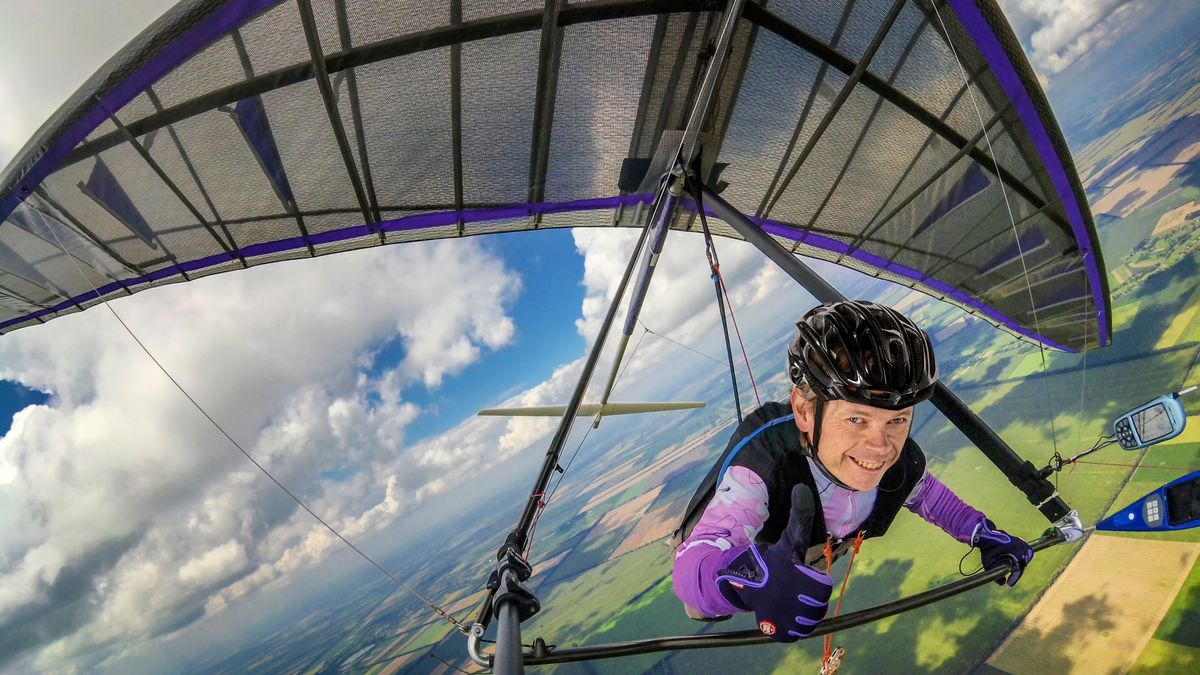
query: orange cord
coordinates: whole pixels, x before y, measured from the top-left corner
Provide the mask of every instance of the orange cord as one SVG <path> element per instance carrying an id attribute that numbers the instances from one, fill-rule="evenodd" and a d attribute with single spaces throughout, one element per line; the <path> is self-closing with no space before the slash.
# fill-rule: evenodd
<path id="1" fill-rule="evenodd" d="M 853 564 L 864 539 L 865 531 L 860 531 L 853 542 L 853 549 L 843 581 L 833 615 L 834 618 L 839 615 L 841 606 L 845 595 Z M 834 633 L 829 633 L 824 636 L 823 664 L 828 662 L 832 653 L 833 639 Z M 823 552 L 826 562 L 827 574 L 831 573 L 833 553 L 831 543 L 831 537 L 828 537 Z"/>

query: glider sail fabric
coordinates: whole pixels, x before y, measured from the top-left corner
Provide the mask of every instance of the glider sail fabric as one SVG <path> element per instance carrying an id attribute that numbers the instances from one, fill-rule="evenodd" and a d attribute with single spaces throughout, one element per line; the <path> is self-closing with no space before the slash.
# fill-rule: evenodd
<path id="1" fill-rule="evenodd" d="M 724 3 L 677 0 L 623 0 L 393 3 L 382 0 L 211 0 L 182 2 L 109 61 L 49 120 L 0 177 L 0 331 L 9 331 L 148 287 L 253 265 L 390 243 L 549 227 L 643 226 L 661 174 L 676 157 Z M 948 300 L 1003 328 L 1053 347 L 1076 350 L 1104 346 L 1110 341 L 1109 296 L 1093 223 L 1064 141 L 1017 41 L 992 0 L 854 0 L 838 2 L 759 1 L 743 12 L 700 140 L 699 173 L 711 187 L 795 253 L 833 261 Z M 696 204 L 687 204 L 672 226 L 696 230 Z M 733 228 L 710 218 L 715 233 L 736 238 Z"/>

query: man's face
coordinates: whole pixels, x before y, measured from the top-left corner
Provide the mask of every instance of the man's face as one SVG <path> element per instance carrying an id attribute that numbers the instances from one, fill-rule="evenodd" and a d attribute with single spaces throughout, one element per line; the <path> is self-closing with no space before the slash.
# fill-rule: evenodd
<path id="1" fill-rule="evenodd" d="M 837 400 L 825 402 L 817 456 L 832 475 L 848 486 L 857 490 L 869 490 L 877 487 L 885 472 L 895 463 L 908 436 L 913 411 L 911 407 L 896 411 Z M 792 397 L 793 409 L 796 413 L 796 422 L 802 433 L 811 434 L 815 420 L 813 402 L 804 400 L 800 394 L 794 391 Z"/>

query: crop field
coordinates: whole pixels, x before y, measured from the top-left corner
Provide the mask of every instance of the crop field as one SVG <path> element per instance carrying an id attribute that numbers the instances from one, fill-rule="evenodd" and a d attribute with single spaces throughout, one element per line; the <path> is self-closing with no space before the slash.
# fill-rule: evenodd
<path id="1" fill-rule="evenodd" d="M 1174 541 L 1144 541 L 1096 534 L 1089 537 L 1065 570 L 1020 625 L 988 660 L 987 665 L 1001 672 L 1053 672 L 1076 673 L 1127 672 L 1150 641 L 1183 585 L 1200 552 L 1200 544 Z M 1047 643 L 1061 644 L 1061 650 L 1046 650 Z"/>

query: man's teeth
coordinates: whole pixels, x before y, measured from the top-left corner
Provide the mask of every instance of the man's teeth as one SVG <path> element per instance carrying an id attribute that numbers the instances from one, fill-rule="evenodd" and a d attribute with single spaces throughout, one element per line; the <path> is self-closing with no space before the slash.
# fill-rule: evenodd
<path id="1" fill-rule="evenodd" d="M 878 463 L 868 462 L 853 457 L 849 458 L 855 463 L 860 466 L 866 469 L 871 470 L 877 470 L 883 467 L 883 463 Z"/>

